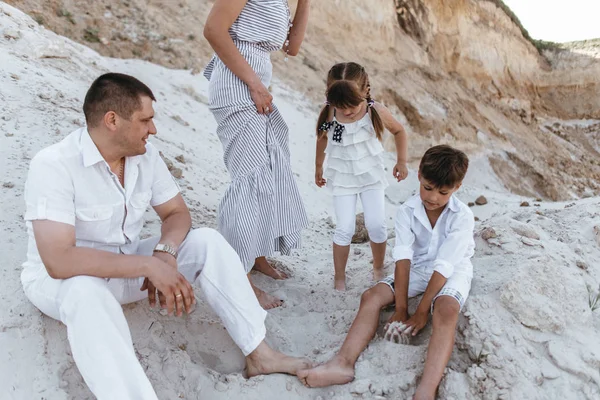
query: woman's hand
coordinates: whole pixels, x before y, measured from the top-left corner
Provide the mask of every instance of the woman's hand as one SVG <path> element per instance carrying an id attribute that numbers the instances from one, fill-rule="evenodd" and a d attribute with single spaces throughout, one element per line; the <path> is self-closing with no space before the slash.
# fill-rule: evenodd
<path id="1" fill-rule="evenodd" d="M 269 92 L 267 88 L 261 83 L 263 82 L 259 82 L 249 87 L 251 97 L 254 102 L 256 107 L 259 114 L 269 114 L 272 110 L 272 104 L 273 96 Z"/>

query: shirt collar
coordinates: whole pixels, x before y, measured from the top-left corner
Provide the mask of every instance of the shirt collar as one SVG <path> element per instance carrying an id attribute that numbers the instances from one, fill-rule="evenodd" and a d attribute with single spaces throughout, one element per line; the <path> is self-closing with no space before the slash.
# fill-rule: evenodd
<path id="1" fill-rule="evenodd" d="M 408 199 L 404 204 L 407 206 L 411 208 L 416 209 L 420 206 L 422 207 L 422 201 L 419 194 L 418 194 Z M 457 198 L 456 200 L 454 193 L 450 198 L 448 203 L 447 206 L 451 211 L 456 213 L 460 211 L 460 207 L 459 206 Z"/>
<path id="2" fill-rule="evenodd" d="M 82 153 L 83 159 L 83 164 L 86 168 L 90 166 L 94 165 L 100 162 L 105 161 L 91 137 L 87 128 L 81 128 L 83 131 L 81 135 L 80 145 Z M 131 164 L 136 165 L 140 163 L 142 155 L 139 156 L 127 157 L 127 165 Z"/>
<path id="3" fill-rule="evenodd" d="M 104 160 L 96 145 L 91 138 L 91 137 L 87 128 L 82 128 L 81 138 L 80 143 L 83 159 L 84 167 L 88 167 L 96 164 Z"/>

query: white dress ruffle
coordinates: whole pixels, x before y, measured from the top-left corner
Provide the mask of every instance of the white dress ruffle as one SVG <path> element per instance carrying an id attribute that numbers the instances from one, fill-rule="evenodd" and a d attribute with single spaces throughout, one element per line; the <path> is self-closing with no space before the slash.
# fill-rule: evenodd
<path id="1" fill-rule="evenodd" d="M 327 185 L 332 191 L 334 195 L 345 195 L 358 194 L 367 190 L 380 189 L 385 189 L 388 185 L 385 175 L 385 170 L 382 156 L 384 151 L 383 147 L 376 135 L 368 112 L 363 118 L 352 123 L 343 124 L 336 120 L 337 123 L 345 127 L 340 142 L 333 141 L 333 126 L 328 133 L 328 144 L 326 150 L 325 168 L 323 177 L 327 180 Z"/>

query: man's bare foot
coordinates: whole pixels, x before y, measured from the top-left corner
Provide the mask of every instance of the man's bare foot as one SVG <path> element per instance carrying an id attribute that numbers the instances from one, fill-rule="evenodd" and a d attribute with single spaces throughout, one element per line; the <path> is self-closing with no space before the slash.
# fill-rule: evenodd
<path id="1" fill-rule="evenodd" d="M 306 370 L 302 370 L 298 372 L 298 378 L 305 386 L 313 388 L 330 386 L 333 385 L 340 385 L 348 383 L 354 380 L 354 367 L 339 357 L 337 356 L 321 366 Z"/>
<path id="2" fill-rule="evenodd" d="M 263 309 L 267 310 L 275 308 L 281 306 L 283 303 L 283 301 L 273 296 L 268 294 L 255 286 L 249 278 L 250 283 L 259 303 Z"/>
<path id="3" fill-rule="evenodd" d="M 382 266 L 380 267 L 374 267 L 373 272 L 373 279 L 375 282 L 379 282 L 380 281 L 385 277 L 384 272 L 384 267 Z"/>
<path id="4" fill-rule="evenodd" d="M 263 341 L 251 354 L 246 357 L 246 372 L 249 378 L 259 375 L 263 375 L 277 373 L 282 373 L 292 375 L 297 375 L 298 371 L 307 369 L 312 367 L 311 362 L 302 358 L 290 357 L 272 349 Z"/>
<path id="5" fill-rule="evenodd" d="M 334 289 L 340 291 L 345 291 L 346 289 L 346 280 L 345 276 L 341 277 L 335 276 L 334 279 Z"/>
<path id="6" fill-rule="evenodd" d="M 275 268 L 267 261 L 266 257 L 257 257 L 253 269 L 266 275 L 274 279 L 279 280 L 283 280 L 289 278 L 289 277 L 286 273 Z"/>

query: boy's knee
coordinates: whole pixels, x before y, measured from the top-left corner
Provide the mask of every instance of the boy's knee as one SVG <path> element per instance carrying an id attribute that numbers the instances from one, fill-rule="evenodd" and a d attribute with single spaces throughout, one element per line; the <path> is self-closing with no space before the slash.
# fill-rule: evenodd
<path id="1" fill-rule="evenodd" d="M 450 296 L 440 296 L 435 300 L 433 308 L 433 319 L 439 323 L 444 324 L 456 324 L 460 310 L 460 305 L 457 300 Z"/>
<path id="2" fill-rule="evenodd" d="M 382 304 L 383 300 L 381 296 L 378 292 L 375 287 L 374 287 L 365 291 L 361 296 L 361 305 L 364 306 L 378 306 L 380 307 L 384 305 Z"/>

